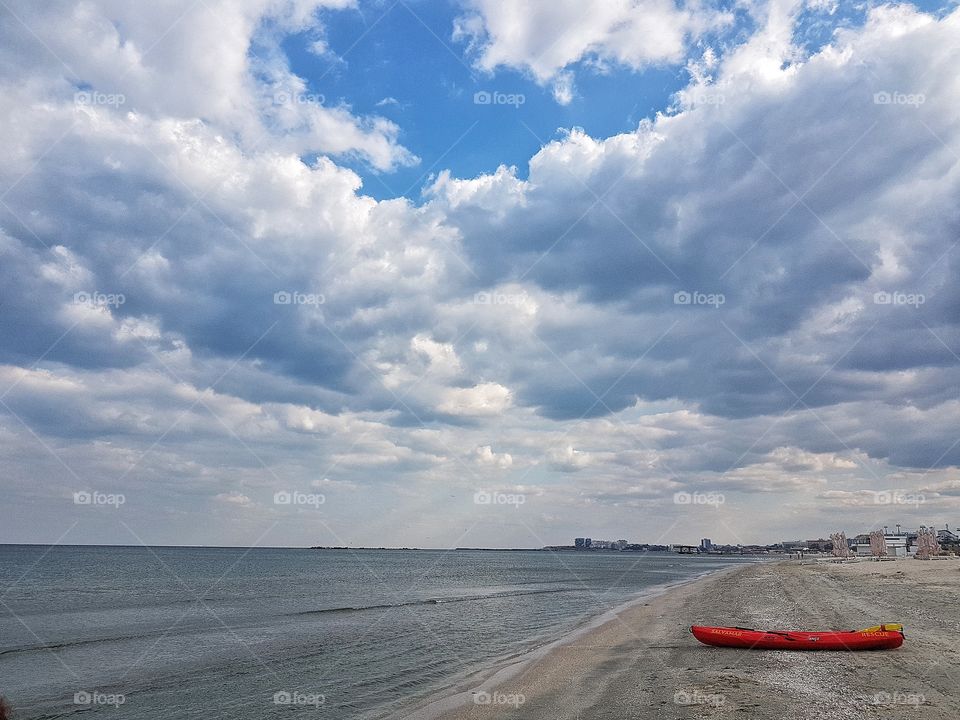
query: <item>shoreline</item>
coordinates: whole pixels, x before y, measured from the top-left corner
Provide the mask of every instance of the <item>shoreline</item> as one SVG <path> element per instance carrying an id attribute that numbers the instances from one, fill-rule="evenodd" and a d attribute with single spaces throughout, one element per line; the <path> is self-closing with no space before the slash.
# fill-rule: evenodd
<path id="1" fill-rule="evenodd" d="M 791 560 L 735 566 L 700 576 L 599 616 L 594 623 L 540 650 L 535 656 L 470 676 L 444 697 L 432 697 L 402 714 L 390 715 L 418 720 L 483 720 L 507 717 L 540 720 L 691 717 L 779 720 L 783 718 L 870 720 L 877 718 L 916 718 L 922 708 L 924 720 L 955 720 L 954 696 L 960 664 L 951 642 L 960 630 L 960 557 L 932 562 L 904 559 L 891 562 L 828 563 Z M 697 642 L 688 631 L 691 624 L 734 625 L 763 629 L 838 630 L 866 627 L 883 622 L 902 622 L 907 640 L 900 649 L 874 652 L 819 651 L 811 652 L 744 650 L 708 647 Z M 474 692 L 485 693 L 474 702 Z"/>
<path id="2" fill-rule="evenodd" d="M 511 657 L 499 659 L 483 667 L 469 672 L 463 677 L 456 679 L 448 686 L 431 693 L 410 708 L 383 715 L 384 720 L 438 720 L 457 710 L 473 706 L 475 696 L 479 693 L 492 693 L 527 670 L 534 664 L 613 623 L 617 622 L 621 614 L 639 606 L 646 606 L 651 601 L 669 596 L 680 589 L 693 587 L 718 577 L 733 573 L 756 564 L 772 562 L 758 559 L 754 562 L 740 564 L 706 571 L 690 578 L 652 586 L 640 592 L 633 598 L 592 616 L 579 625 L 571 629 L 558 638 Z"/>

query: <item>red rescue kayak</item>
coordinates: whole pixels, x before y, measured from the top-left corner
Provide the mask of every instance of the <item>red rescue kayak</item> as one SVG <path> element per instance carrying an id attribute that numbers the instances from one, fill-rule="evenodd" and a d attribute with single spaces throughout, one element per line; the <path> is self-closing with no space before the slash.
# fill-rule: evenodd
<path id="1" fill-rule="evenodd" d="M 714 646 L 749 649 L 803 650 L 876 650 L 897 648 L 903 644 L 904 635 L 900 624 L 885 624 L 854 631 L 835 631 L 817 632 L 795 631 L 761 631 L 737 627 L 691 626 L 691 632 L 702 643 Z"/>

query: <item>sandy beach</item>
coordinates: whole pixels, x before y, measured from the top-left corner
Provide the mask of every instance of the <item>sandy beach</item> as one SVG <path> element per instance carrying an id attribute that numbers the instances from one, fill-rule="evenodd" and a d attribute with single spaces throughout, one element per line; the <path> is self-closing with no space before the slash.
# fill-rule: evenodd
<path id="1" fill-rule="evenodd" d="M 503 669 L 494 677 L 406 716 L 464 720 L 509 717 L 529 719 L 722 718 L 917 718 L 953 720 L 960 715 L 960 658 L 954 645 L 960 633 L 960 559 L 954 557 L 926 562 L 910 559 L 882 562 L 835 563 L 791 560 L 740 567 L 698 580 L 618 613 L 606 623 L 522 666 Z M 903 622 L 907 639 L 901 649 L 883 652 L 815 652 L 746 651 L 702 646 L 689 633 L 690 623 L 782 629 L 856 629 L 882 622 Z"/>

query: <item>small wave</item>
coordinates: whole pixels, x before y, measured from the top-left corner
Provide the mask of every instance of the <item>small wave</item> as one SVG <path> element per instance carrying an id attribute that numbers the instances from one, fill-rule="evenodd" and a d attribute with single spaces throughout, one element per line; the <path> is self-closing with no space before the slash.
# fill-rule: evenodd
<path id="1" fill-rule="evenodd" d="M 53 650 L 59 650 L 83 646 L 120 642 L 175 635 L 205 630 L 207 628 L 181 627 L 175 633 L 171 627 L 164 630 L 156 630 L 138 633 L 89 638 L 84 638 L 17 647 L 0 649 L 0 656 L 14 654 Z"/>
<path id="2" fill-rule="evenodd" d="M 100 638 L 94 638 L 57 642 L 47 644 L 26 646 L 4 649 L 0 650 L 0 656 L 4 655 L 39 651 L 44 650 L 57 650 L 66 648 L 108 642 L 135 639 L 142 637 L 147 637 L 147 635 L 128 635 L 124 636 L 119 636 Z"/>
<path id="3" fill-rule="evenodd" d="M 446 597 L 422 599 L 396 603 L 388 603 L 358 606 L 350 606 L 299 611 L 289 614 L 295 616 L 329 614 L 361 612 L 380 609 L 387 609 L 412 606 L 448 604 L 452 603 L 471 602 L 522 596 L 574 592 L 578 590 L 567 588 L 559 588 L 557 589 L 550 589 L 504 592 L 479 595 Z"/>

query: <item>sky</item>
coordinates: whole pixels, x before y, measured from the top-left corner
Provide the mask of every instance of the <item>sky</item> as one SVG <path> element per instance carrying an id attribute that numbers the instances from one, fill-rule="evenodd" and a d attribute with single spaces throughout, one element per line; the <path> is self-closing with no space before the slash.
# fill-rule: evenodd
<path id="1" fill-rule="evenodd" d="M 305 546 L 528 547 L 571 543 L 576 536 L 655 543 L 766 543 L 893 526 L 960 525 L 960 210 L 960 11 L 955 3 L 840 3 L 827 0 L 558 0 L 425 2 L 420 0 L 178 0 L 148 4 L 103 0 L 16 1 L 0 5 L 0 489 L 4 508 L 0 542 Z"/>

